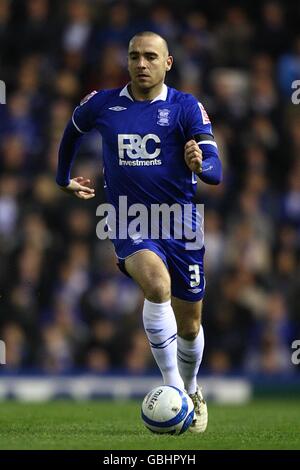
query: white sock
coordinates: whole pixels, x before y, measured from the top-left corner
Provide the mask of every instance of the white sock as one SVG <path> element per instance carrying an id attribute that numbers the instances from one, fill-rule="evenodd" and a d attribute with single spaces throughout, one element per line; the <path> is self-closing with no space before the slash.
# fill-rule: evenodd
<path id="1" fill-rule="evenodd" d="M 143 311 L 143 318 L 144 326 L 151 348 L 152 353 L 162 374 L 164 383 L 166 385 L 171 385 L 183 389 L 184 387 L 183 381 L 179 373 L 177 361 L 177 324 L 170 300 L 162 303 L 154 303 L 145 299 Z"/>
<path id="2" fill-rule="evenodd" d="M 198 335 L 194 340 L 190 341 L 184 339 L 178 336 L 177 341 L 177 352 L 178 366 L 180 374 L 183 379 L 185 388 L 188 394 L 195 393 L 197 388 L 197 375 L 202 359 L 204 347 L 204 335 L 202 325 L 200 325 L 200 329 Z"/>

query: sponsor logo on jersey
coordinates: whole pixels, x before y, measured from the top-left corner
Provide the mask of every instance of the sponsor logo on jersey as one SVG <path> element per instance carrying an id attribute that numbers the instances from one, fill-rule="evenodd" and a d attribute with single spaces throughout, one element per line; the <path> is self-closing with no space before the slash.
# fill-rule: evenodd
<path id="1" fill-rule="evenodd" d="M 125 110 L 128 108 L 120 106 L 116 106 L 114 107 L 110 107 L 109 110 L 116 111 L 116 112 Z"/>
<path id="2" fill-rule="evenodd" d="M 169 118 L 170 110 L 168 109 L 158 109 L 158 113 L 157 124 L 161 126 L 169 126 Z"/>
<path id="3" fill-rule="evenodd" d="M 118 147 L 119 165 L 128 166 L 144 166 L 161 165 L 161 160 L 156 158 L 161 154 L 160 142 L 161 142 L 159 137 L 155 134 L 148 134 L 144 136 L 137 134 L 118 134 Z"/>

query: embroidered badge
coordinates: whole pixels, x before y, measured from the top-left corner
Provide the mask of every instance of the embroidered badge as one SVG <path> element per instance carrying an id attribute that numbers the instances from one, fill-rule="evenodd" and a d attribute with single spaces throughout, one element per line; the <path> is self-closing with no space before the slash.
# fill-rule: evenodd
<path id="1" fill-rule="evenodd" d="M 169 126 L 169 118 L 170 110 L 168 109 L 158 109 L 158 115 L 157 124 L 161 126 Z"/>
<path id="2" fill-rule="evenodd" d="M 209 116 L 208 115 L 205 109 L 202 104 L 203 103 L 198 103 L 201 113 L 203 122 L 203 124 L 209 124 L 210 122 Z"/>
<path id="3" fill-rule="evenodd" d="M 94 90 L 95 91 L 93 91 L 89 94 L 84 97 L 80 102 L 80 106 L 84 104 L 98 92 Z"/>

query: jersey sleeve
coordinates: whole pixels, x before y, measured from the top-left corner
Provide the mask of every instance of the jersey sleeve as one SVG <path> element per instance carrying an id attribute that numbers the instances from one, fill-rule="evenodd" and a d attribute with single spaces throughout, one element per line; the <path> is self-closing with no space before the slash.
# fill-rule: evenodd
<path id="1" fill-rule="evenodd" d="M 212 126 L 208 115 L 202 103 L 198 102 L 194 97 L 190 96 L 184 103 L 184 109 L 185 117 L 184 115 L 185 131 L 188 140 L 192 139 L 193 136 L 199 134 L 208 134 L 213 136 Z"/>
<path id="2" fill-rule="evenodd" d="M 95 122 L 95 105 L 99 103 L 101 107 L 101 104 L 98 102 L 101 101 L 102 96 L 101 92 L 94 91 L 82 99 L 79 105 L 75 109 L 72 116 L 72 122 L 77 131 L 83 134 L 93 129 Z"/>
<path id="3" fill-rule="evenodd" d="M 194 97 L 190 96 L 185 105 L 185 133 L 187 137 L 187 141 L 193 139 L 197 142 L 202 152 L 203 157 L 202 172 L 198 175 L 200 179 L 208 184 L 219 184 L 222 178 L 222 168 L 218 153 L 218 148 L 214 138 L 212 127 L 209 117 L 202 103 L 198 102 Z"/>
<path id="4" fill-rule="evenodd" d="M 70 181 L 70 172 L 83 134 L 91 130 L 95 125 L 95 116 L 99 109 L 101 110 L 102 100 L 101 92 L 94 91 L 81 100 L 80 105 L 76 107 L 71 118 L 66 127 L 60 144 L 58 155 L 58 162 L 56 178 L 56 182 L 61 186 L 67 186 Z"/>

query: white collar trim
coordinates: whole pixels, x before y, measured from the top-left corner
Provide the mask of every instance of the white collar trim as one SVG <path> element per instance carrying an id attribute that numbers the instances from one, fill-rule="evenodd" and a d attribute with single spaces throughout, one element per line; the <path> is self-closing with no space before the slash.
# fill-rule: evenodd
<path id="1" fill-rule="evenodd" d="M 168 92 L 168 88 L 164 83 L 160 94 L 150 102 L 152 103 L 160 100 L 165 101 L 166 101 Z M 128 98 L 132 101 L 134 101 L 128 90 L 128 83 L 121 91 L 119 95 L 120 96 L 124 96 Z"/>

